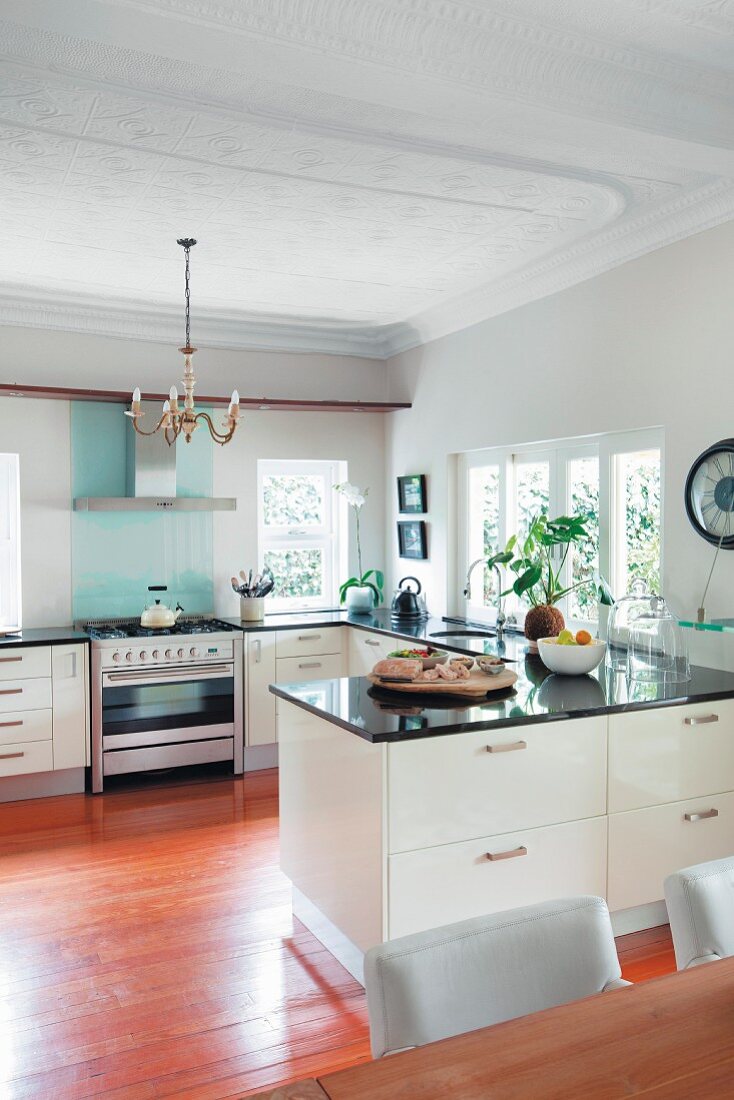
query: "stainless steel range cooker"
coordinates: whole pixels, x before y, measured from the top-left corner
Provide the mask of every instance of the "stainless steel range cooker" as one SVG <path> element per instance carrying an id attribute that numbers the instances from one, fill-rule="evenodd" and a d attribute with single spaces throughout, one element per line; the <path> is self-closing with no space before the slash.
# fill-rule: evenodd
<path id="1" fill-rule="evenodd" d="M 138 621 L 96 620 L 83 625 L 91 638 L 92 692 L 92 789 L 96 794 L 103 790 L 105 776 L 141 772 L 231 759 L 235 775 L 243 772 L 243 636 L 236 627 L 208 616 L 181 620 L 170 628 L 155 630 L 141 627 Z"/>

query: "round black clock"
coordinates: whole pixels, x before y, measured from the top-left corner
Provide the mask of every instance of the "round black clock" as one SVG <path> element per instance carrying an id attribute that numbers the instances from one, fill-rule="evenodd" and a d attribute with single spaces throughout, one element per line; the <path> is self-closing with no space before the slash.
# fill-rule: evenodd
<path id="1" fill-rule="evenodd" d="M 708 448 L 694 462 L 687 477 L 685 489 L 685 505 L 689 520 L 698 533 L 710 543 L 734 550 L 734 438 L 719 441 Z"/>

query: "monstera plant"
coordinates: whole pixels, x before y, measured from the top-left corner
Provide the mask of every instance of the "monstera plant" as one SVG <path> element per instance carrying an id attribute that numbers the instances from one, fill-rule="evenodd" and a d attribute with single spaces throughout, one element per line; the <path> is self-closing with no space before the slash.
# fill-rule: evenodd
<path id="1" fill-rule="evenodd" d="M 513 592 L 518 596 L 526 598 L 531 605 L 525 619 L 525 635 L 531 642 L 543 637 L 557 636 L 565 626 L 563 614 L 556 605 L 567 594 L 583 587 L 595 586 L 599 603 L 609 606 L 615 601 L 605 580 L 597 573 L 569 585 L 565 584 L 562 579 L 565 564 L 571 547 L 583 544 L 591 537 L 587 529 L 590 517 L 584 514 L 560 516 L 552 520 L 542 513 L 533 519 L 524 540 L 515 539 L 510 548 L 515 551 L 507 567 L 516 574 L 514 582 L 503 595 Z M 506 558 L 506 552 L 494 557 Z M 559 547 L 561 552 L 555 552 L 554 547 Z"/>

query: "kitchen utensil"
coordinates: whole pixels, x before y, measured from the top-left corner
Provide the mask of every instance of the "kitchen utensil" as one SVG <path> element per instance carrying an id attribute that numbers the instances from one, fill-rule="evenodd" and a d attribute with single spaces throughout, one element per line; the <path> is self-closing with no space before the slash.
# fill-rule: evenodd
<path id="1" fill-rule="evenodd" d="M 178 602 L 174 610 L 162 603 L 159 598 L 154 598 L 154 602 L 145 606 L 140 618 L 141 626 L 152 629 L 163 629 L 171 627 L 176 623 L 183 609 Z M 167 585 L 153 585 L 148 587 L 148 592 L 167 592 Z"/>
<path id="2" fill-rule="evenodd" d="M 555 637 L 538 639 L 538 653 L 545 666 L 552 672 L 564 675 L 582 675 L 590 672 L 598 666 L 604 657 L 606 649 L 606 641 L 594 639 L 588 645 L 564 645 L 559 643 Z"/>
<path id="3" fill-rule="evenodd" d="M 455 681 L 411 682 L 393 681 L 389 683 L 389 690 L 424 695 L 432 695 L 453 696 L 478 699 L 490 693 L 512 687 L 517 680 L 517 673 L 505 668 L 499 675 L 488 675 L 475 668 L 470 673 L 468 679 Z M 379 687 L 383 682 L 380 677 L 370 674 L 367 678 L 371 684 Z"/>
<path id="4" fill-rule="evenodd" d="M 393 595 L 391 606 L 392 617 L 403 619 L 420 619 L 426 617 L 425 604 L 420 602 L 418 598 L 422 590 L 421 582 L 415 577 L 407 576 L 400 580 L 399 584 Z M 414 592 L 409 583 L 405 589 L 403 587 L 408 581 L 413 581 L 417 587 Z"/>
<path id="5" fill-rule="evenodd" d="M 627 659 L 627 672 L 630 679 L 651 683 L 672 684 L 686 682 L 691 678 L 687 643 L 683 631 L 662 597 L 652 596 L 649 607 L 639 612 L 630 623 Z"/>

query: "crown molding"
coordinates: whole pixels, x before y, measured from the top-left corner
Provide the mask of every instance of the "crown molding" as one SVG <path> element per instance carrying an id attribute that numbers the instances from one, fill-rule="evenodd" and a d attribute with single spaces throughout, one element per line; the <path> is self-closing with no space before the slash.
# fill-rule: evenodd
<path id="1" fill-rule="evenodd" d="M 392 356 L 446 336 L 588 280 L 658 249 L 726 222 L 734 217 L 734 184 L 729 180 L 721 180 L 694 191 L 682 193 L 652 210 L 619 220 L 615 225 L 539 262 L 514 273 L 506 279 L 480 287 L 413 317 L 387 334 Z"/>
<path id="2" fill-rule="evenodd" d="M 23 327 L 144 341 L 178 346 L 182 339 L 182 320 L 180 311 L 164 310 L 139 301 L 121 305 L 102 298 L 0 287 L 0 325 Z M 391 353 L 394 325 L 381 328 L 281 318 L 275 320 L 261 316 L 232 316 L 203 311 L 199 308 L 196 321 L 196 342 L 198 346 L 231 350 L 279 351 L 341 355 L 385 360 Z"/>

